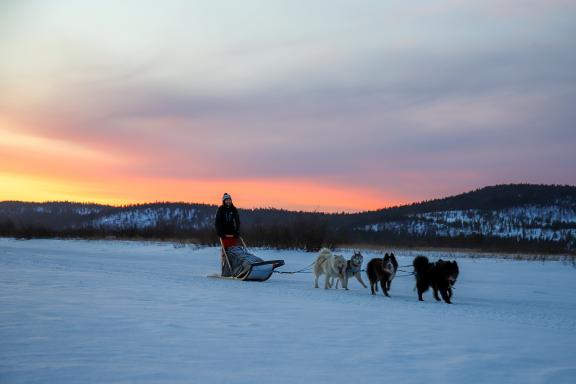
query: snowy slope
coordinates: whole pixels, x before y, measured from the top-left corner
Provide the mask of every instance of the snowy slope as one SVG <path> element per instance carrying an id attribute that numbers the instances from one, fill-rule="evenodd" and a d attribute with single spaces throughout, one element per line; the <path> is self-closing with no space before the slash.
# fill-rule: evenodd
<path id="1" fill-rule="evenodd" d="M 134 206 L 126 208 L 118 209 L 114 212 L 108 213 L 83 224 L 84 227 L 119 230 L 129 228 L 136 228 L 141 229 L 168 225 L 183 229 L 198 229 L 212 227 L 214 222 L 215 210 L 211 209 L 208 215 L 205 208 L 201 210 L 193 205 L 177 204 L 150 204 L 141 206 Z"/>
<path id="2" fill-rule="evenodd" d="M 412 277 L 398 276 L 394 282 L 390 298 L 374 297 L 353 280 L 350 291 L 313 289 L 311 274 L 275 275 L 266 283 L 251 283 L 205 278 L 218 270 L 218 249 L 212 248 L 190 249 L 160 243 L 0 239 L 0 383 L 360 383 L 369 382 L 416 383 L 572 383 L 576 373 L 576 268 L 557 262 L 524 262 L 494 259 L 459 259 L 461 274 L 452 305 L 437 303 L 427 294 L 423 303 L 417 301 Z M 262 250 L 255 252 L 265 258 L 285 258 L 285 270 L 295 270 L 309 264 L 315 255 L 296 251 L 284 252 Z M 409 264 L 414 254 L 398 251 L 400 264 Z M 376 254 L 365 253 L 367 260 Z"/>
<path id="3" fill-rule="evenodd" d="M 240 210 L 245 235 L 260 236 L 260 244 L 264 243 L 263 232 L 294 232 L 294 228 L 308 225 L 311 230 L 327 225 L 324 242 L 335 244 L 332 233 L 339 232 L 338 239 L 347 238 L 349 243 L 366 244 L 379 244 L 385 239 L 390 242 L 408 244 L 412 241 L 443 246 L 466 247 L 479 245 L 502 249 L 525 249 L 533 247 L 550 252 L 574 252 L 576 248 L 576 187 L 546 186 L 520 186 L 516 185 L 488 188 L 452 197 L 400 207 L 348 215 L 332 214 L 315 214 L 268 209 Z M 213 228 L 216 205 L 160 202 L 119 207 L 74 203 L 44 203 L 0 202 L 0 235 L 30 238 L 51 235 L 92 237 L 99 236 L 177 238 L 185 234 L 207 244 L 206 233 Z"/>
<path id="4" fill-rule="evenodd" d="M 480 210 L 476 209 L 429 212 L 407 216 L 403 221 L 390 221 L 367 225 L 357 229 L 374 232 L 389 231 L 400 234 L 404 233 L 421 236 L 432 233 L 436 236 L 447 237 L 479 235 L 506 238 L 553 241 L 565 241 L 576 244 L 576 210 L 559 205 L 543 206 L 528 205 L 498 210 Z"/>
<path id="5" fill-rule="evenodd" d="M 206 227 L 213 222 L 213 217 L 205 218 L 200 217 L 198 212 L 192 207 L 184 208 L 158 207 L 135 207 L 137 208 L 123 210 L 119 212 L 106 215 L 96 219 L 89 223 L 90 227 L 113 229 L 121 229 L 133 227 L 140 229 L 157 226 L 162 223 L 174 225 L 180 228 L 201 228 Z"/>

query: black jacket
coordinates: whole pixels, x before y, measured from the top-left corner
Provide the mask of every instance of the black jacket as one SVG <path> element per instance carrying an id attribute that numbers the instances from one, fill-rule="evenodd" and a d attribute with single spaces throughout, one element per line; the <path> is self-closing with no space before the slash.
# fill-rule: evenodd
<path id="1" fill-rule="evenodd" d="M 225 237 L 226 235 L 230 235 L 239 236 L 240 225 L 240 221 L 238 211 L 234 205 L 227 206 L 223 204 L 218 209 L 216 214 L 215 225 L 216 230 L 219 237 Z"/>

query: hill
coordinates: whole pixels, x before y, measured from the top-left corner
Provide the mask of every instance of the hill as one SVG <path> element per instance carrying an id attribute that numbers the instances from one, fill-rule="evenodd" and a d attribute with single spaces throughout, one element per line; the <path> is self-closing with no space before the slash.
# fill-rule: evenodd
<path id="1" fill-rule="evenodd" d="M 350 214 L 334 214 L 290 211 L 278 209 L 240 209 L 243 225 L 243 232 L 253 245 L 316 250 L 323 245 L 359 245 L 446 246 L 517 251 L 575 252 L 576 246 L 576 186 L 510 184 L 492 186 L 449 197 L 380 210 Z M 105 205 L 64 202 L 32 203 L 8 201 L 0 203 L 0 235 L 29 238 L 54 236 L 183 239 L 190 239 L 201 244 L 215 244 L 213 223 L 216 205 L 164 202 L 114 207 Z"/>
<path id="2" fill-rule="evenodd" d="M 538 250 L 552 249 L 570 251 L 574 250 L 576 235 L 576 187 L 568 186 L 513 184 L 487 187 L 455 196 L 414 204 L 358 214 L 343 220 L 343 227 L 354 233 L 354 240 L 369 243 L 380 243 L 384 240 L 390 243 L 424 245 L 440 245 L 479 248 Z"/>

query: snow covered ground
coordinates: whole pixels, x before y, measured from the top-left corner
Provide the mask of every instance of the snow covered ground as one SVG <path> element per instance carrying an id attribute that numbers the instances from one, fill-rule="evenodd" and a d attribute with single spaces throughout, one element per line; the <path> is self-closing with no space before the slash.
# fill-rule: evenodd
<path id="1" fill-rule="evenodd" d="M 263 284 L 206 278 L 219 270 L 219 256 L 217 248 L 179 248 L 167 243 L 0 239 L 0 383 L 349 383 L 382 382 L 401 383 L 573 383 L 576 379 L 576 268 L 557 262 L 532 262 L 492 259 L 458 259 L 461 273 L 451 305 L 435 302 L 428 292 L 423 303 L 417 301 L 412 276 L 398 276 L 392 286 L 391 297 L 372 296 L 354 280 L 350 282 L 351 291 L 314 289 L 311 274 L 276 275 Z M 287 260 L 283 270 L 295 270 L 310 264 L 316 255 L 293 251 L 260 250 L 255 253 L 264 258 Z M 398 251 L 400 265 L 409 264 L 414 256 Z M 365 262 L 377 254 L 365 252 Z"/>

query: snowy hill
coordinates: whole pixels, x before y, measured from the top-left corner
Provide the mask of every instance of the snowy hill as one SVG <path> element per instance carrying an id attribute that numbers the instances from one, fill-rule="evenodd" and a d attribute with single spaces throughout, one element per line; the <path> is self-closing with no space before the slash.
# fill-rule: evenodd
<path id="1" fill-rule="evenodd" d="M 331 214 L 296 212 L 274 209 L 240 209 L 244 233 L 256 245 L 314 249 L 324 244 L 392 244 L 467 247 L 558 252 L 574 252 L 576 248 L 576 187 L 515 184 L 489 187 L 455 196 L 409 205 L 353 214 Z M 31 237 L 68 235 L 84 237 L 112 236 L 126 238 L 140 237 L 157 238 L 195 238 L 198 242 L 209 244 L 214 242 L 213 223 L 217 206 L 198 204 L 176 203 L 157 203 L 115 207 L 93 204 L 0 202 L 0 235 Z"/>
<path id="2" fill-rule="evenodd" d="M 529 205 L 498 210 L 479 210 L 475 209 L 465 210 L 430 212 L 408 215 L 401 220 L 394 220 L 358 227 L 357 230 L 380 232 L 390 231 L 399 234 L 405 233 L 420 236 L 462 237 L 477 235 L 506 238 L 551 241 L 562 241 L 573 242 L 576 237 L 576 211 L 572 208 L 568 208 L 560 206 L 533 206 Z"/>
<path id="3" fill-rule="evenodd" d="M 205 212 L 193 205 L 189 205 L 177 204 L 172 206 L 168 204 L 160 205 L 145 205 L 126 208 L 118 212 L 112 212 L 98 217 L 84 224 L 84 226 L 108 229 L 121 229 L 133 227 L 140 229 L 153 227 L 157 227 L 163 225 L 172 225 L 179 228 L 192 229 L 199 229 L 212 225 L 213 217 L 212 208 L 209 212 Z"/>
<path id="4" fill-rule="evenodd" d="M 524 242 L 532 244 L 563 244 L 566 251 L 576 249 L 576 187 L 554 186 L 504 185 L 485 188 L 457 196 L 406 206 L 359 214 L 350 225 L 357 234 L 392 239 L 400 239 L 404 238 L 457 240 L 470 243 L 472 239 L 510 244 Z"/>

